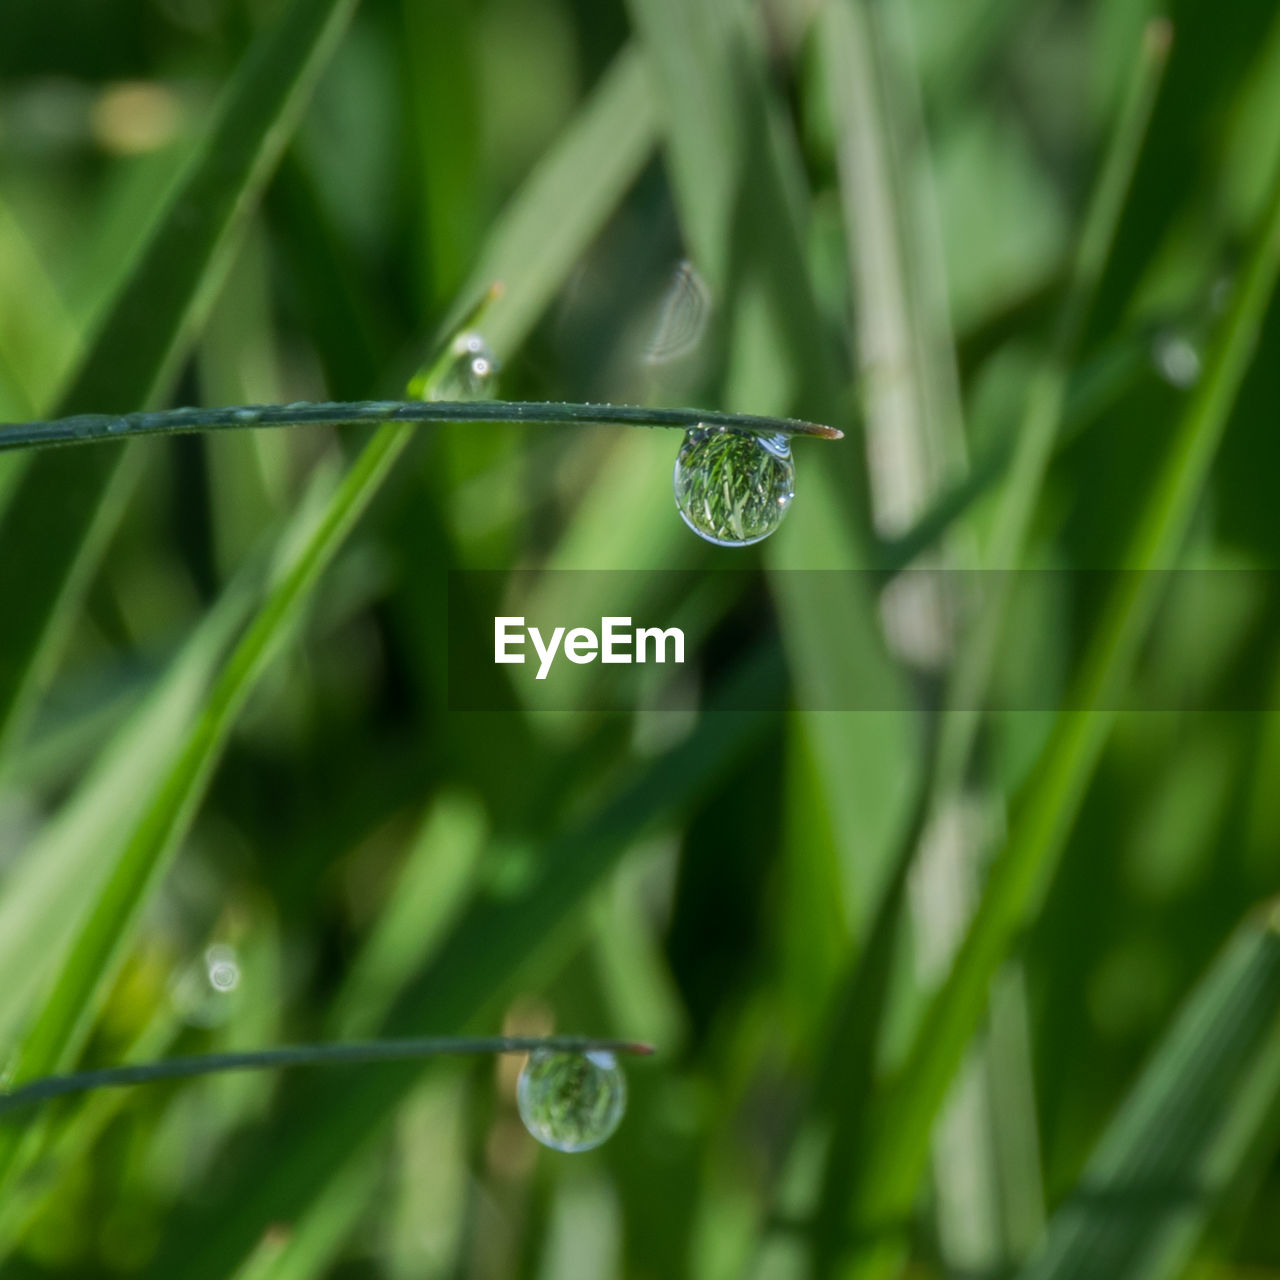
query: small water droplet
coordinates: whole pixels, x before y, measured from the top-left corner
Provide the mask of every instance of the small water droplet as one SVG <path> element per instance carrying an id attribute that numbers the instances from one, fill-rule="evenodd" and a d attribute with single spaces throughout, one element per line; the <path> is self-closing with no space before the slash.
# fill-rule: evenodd
<path id="1" fill-rule="evenodd" d="M 122 417 L 117 417 L 110 420 L 107 424 L 107 431 L 111 434 L 120 434 L 124 432 L 128 429 L 128 422 L 126 418 Z"/>
<path id="2" fill-rule="evenodd" d="M 577 1052 L 539 1048 L 530 1054 L 518 1080 L 517 1099 L 520 1116 L 531 1135 L 544 1145 L 563 1152 L 579 1152 L 593 1149 L 607 1140 L 618 1128 L 626 1108 L 626 1079 L 613 1054 L 606 1051 Z"/>
<path id="3" fill-rule="evenodd" d="M 233 415 L 234 419 L 238 422 L 248 424 L 256 423 L 260 420 L 261 416 L 260 410 L 249 407 L 245 407 L 236 410 Z"/>
<path id="4" fill-rule="evenodd" d="M 436 383 L 430 398 L 438 400 L 474 400 L 494 398 L 499 362 L 481 334 L 467 330 L 454 339 L 450 349 L 452 361 L 449 367 Z"/>
<path id="5" fill-rule="evenodd" d="M 676 506 L 687 525 L 701 537 L 719 546 L 745 546 L 763 540 L 778 528 L 794 497 L 794 465 L 786 436 L 766 437 L 742 430 L 701 425 L 687 432 L 673 471 Z"/>
<path id="6" fill-rule="evenodd" d="M 216 943 L 207 947 L 201 959 L 177 973 L 171 985 L 171 995 L 177 1011 L 188 1025 L 207 1028 L 223 1025 L 232 1015 L 238 1004 L 243 974 L 237 949 L 225 943 Z"/>
<path id="7" fill-rule="evenodd" d="M 1153 342 L 1153 359 L 1158 371 L 1167 382 L 1180 389 L 1187 389 L 1198 381 L 1201 370 L 1201 358 L 1194 345 L 1184 335 L 1174 332 L 1166 332 L 1158 335 Z"/>
<path id="8" fill-rule="evenodd" d="M 241 974 L 237 954 L 233 948 L 224 944 L 216 944 L 209 947 L 205 953 L 206 974 L 210 985 L 216 992 L 225 993 L 233 991 L 240 985 Z"/>

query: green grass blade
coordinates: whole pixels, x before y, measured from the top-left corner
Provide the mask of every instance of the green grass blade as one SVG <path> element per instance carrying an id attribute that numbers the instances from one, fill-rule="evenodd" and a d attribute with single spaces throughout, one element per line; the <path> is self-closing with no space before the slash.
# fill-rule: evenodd
<path id="1" fill-rule="evenodd" d="M 154 795 L 155 789 L 208 691 L 218 666 L 248 616 L 256 596 L 258 571 L 252 567 L 233 581 L 218 604 L 207 615 L 140 708 L 105 746 L 92 770 L 6 872 L 0 903 L 0 970 L 11 977 L 0 989 L 0 1046 L 8 1048 L 30 1004 L 62 959 L 121 845 Z"/>
<path id="2" fill-rule="evenodd" d="M 1276 182 L 1251 255 L 1201 382 L 1179 425 L 1140 515 L 1119 583 L 1085 655 L 1072 705 L 1086 709 L 1061 713 L 1034 778 L 1015 816 L 1007 843 L 993 865 L 980 905 L 945 983 L 931 1000 L 903 1069 L 878 1111 L 854 1213 L 861 1228 L 901 1221 L 909 1212 L 925 1163 L 932 1120 L 985 1009 L 990 982 L 1036 905 L 1062 848 L 1105 744 L 1114 716 L 1100 707 L 1125 675 L 1151 613 L 1157 570 L 1170 567 L 1175 561 L 1253 353 L 1280 267 L 1280 182 Z M 893 1266 L 891 1251 L 871 1257 L 870 1275 Z"/>
<path id="3" fill-rule="evenodd" d="M 0 451 L 74 445 L 155 435 L 170 436 L 204 432 L 368 422 L 427 423 L 439 422 L 567 424 L 577 423 L 689 429 L 701 425 L 719 426 L 766 435 L 804 435 L 838 440 L 843 434 L 834 428 L 793 419 L 692 408 L 651 408 L 642 406 L 553 402 L 423 400 L 228 406 L 217 408 L 193 408 L 125 414 L 84 414 L 56 420 L 18 424 L 0 424 Z"/>
<path id="4" fill-rule="evenodd" d="M 1031 382 L 1008 473 L 1002 487 L 994 527 L 982 557 L 984 568 L 1011 569 L 1021 565 L 1032 514 L 1038 502 L 1061 425 L 1071 371 L 1112 248 L 1169 56 L 1173 34 L 1166 20 L 1155 20 L 1146 28 L 1126 102 L 1110 145 L 1084 223 L 1050 349 Z M 977 625 L 963 644 L 948 691 L 948 711 L 940 732 L 938 786 L 953 789 L 964 770 L 977 727 L 981 703 L 995 661 L 1006 608 L 1004 575 L 997 574 Z"/>
<path id="5" fill-rule="evenodd" d="M 438 337 L 450 336 L 462 323 L 467 310 L 496 280 L 507 286 L 487 311 L 486 336 L 499 351 L 515 347 L 541 315 L 652 154 L 657 136 L 653 98 L 643 63 L 634 49 L 627 47 L 616 58 L 586 102 L 498 218 Z"/>
<path id="6" fill-rule="evenodd" d="M 162 779 L 120 851 L 72 945 L 41 1012 L 19 1046 L 11 1077 L 18 1083 L 57 1071 L 72 1056 L 86 1035 L 97 998 L 113 974 L 138 913 L 189 826 L 237 716 L 269 662 L 285 642 L 314 587 L 411 436 L 411 427 L 388 423 L 372 437 L 317 516 L 305 511 L 299 527 L 284 536 L 285 562 L 259 610 L 225 662 Z M 18 1143 L 12 1131 L 0 1133 L 0 1179 L 11 1169 Z"/>
<path id="7" fill-rule="evenodd" d="M 135 410 L 162 397 L 206 314 L 245 224 L 355 6 L 356 0 L 296 0 L 247 57 L 229 88 L 208 140 L 105 318 L 58 410 L 63 414 Z M 0 544 L 23 553 L 0 556 L 0 598 L 7 600 L 6 625 L 0 633 L 0 747 L 10 742 L 55 663 L 63 635 L 120 513 L 132 474 L 126 450 L 59 453 L 40 458 L 26 470 L 0 521 Z"/>
<path id="8" fill-rule="evenodd" d="M 0 1095 L 0 1116 L 57 1099 L 107 1088 L 121 1088 L 232 1072 L 412 1061 L 433 1057 L 529 1053 L 541 1049 L 588 1053 L 596 1050 L 622 1054 L 648 1055 L 652 1047 L 632 1042 L 584 1036 L 534 1037 L 443 1037 L 389 1038 L 375 1040 L 288 1046 L 240 1052 L 227 1052 L 135 1063 L 37 1079 Z"/>
<path id="9" fill-rule="evenodd" d="M 1172 1280 L 1183 1273 L 1198 1238 L 1236 1180 L 1262 1132 L 1275 1139 L 1274 1117 L 1280 1094 L 1280 933 L 1274 906 L 1247 919 L 1188 1000 L 1099 1143 L 1076 1188 L 1051 1220 L 1046 1241 L 1019 1274 L 1019 1280 L 1061 1280 L 1082 1275 L 1094 1280 Z"/>
<path id="10" fill-rule="evenodd" d="M 882 7 L 849 1 L 827 5 L 817 20 L 817 43 L 823 57 L 836 135 L 835 150 L 855 306 L 857 359 L 862 378 L 872 497 L 878 531 L 887 535 L 901 532 L 918 515 L 937 486 L 964 468 L 966 450 L 952 337 L 936 237 L 921 234 L 922 210 L 929 199 L 913 200 L 915 172 L 901 105 L 907 95 L 894 50 L 884 27 L 890 15 Z"/>
<path id="11" fill-rule="evenodd" d="M 830 421 L 846 421 L 852 403 L 811 286 L 803 246 L 807 196 L 770 92 L 760 37 L 745 13 L 701 0 L 631 0 L 629 8 L 660 93 L 668 168 L 684 237 L 700 270 L 726 310 L 731 344 L 724 395 L 778 410 L 793 402 L 818 409 Z M 802 717 L 823 774 L 823 790 L 842 851 L 859 848 L 860 857 L 843 859 L 842 871 L 854 915 L 866 913 L 902 799 L 909 793 L 910 729 L 905 717 L 853 717 L 824 714 Z M 848 590 L 838 598 L 781 571 L 773 576 L 790 663 L 812 706 L 848 685 L 852 672 L 890 684 L 897 679 L 881 643 L 873 603 L 854 574 L 843 579 Z M 871 563 L 860 450 L 847 449 L 818 475 L 800 477 L 811 490 L 795 503 L 786 524 L 765 548 L 769 570 L 867 568 Z M 831 645 L 833 632 L 844 637 L 844 645 Z"/>

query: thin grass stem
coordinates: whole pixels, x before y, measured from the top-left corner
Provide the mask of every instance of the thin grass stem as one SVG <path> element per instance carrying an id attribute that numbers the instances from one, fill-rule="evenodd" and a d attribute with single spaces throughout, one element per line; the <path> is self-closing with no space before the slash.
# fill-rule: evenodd
<path id="1" fill-rule="evenodd" d="M 722 427 L 771 436 L 780 435 L 840 439 L 843 433 L 832 427 L 800 420 L 688 408 L 655 408 L 625 405 L 555 402 L 485 401 L 423 401 L 299 402 L 282 405 L 252 405 L 148 411 L 117 415 L 87 414 L 45 421 L 0 425 L 0 452 L 142 437 L 244 429 L 387 422 L 418 423 L 454 422 L 618 425 L 688 429 L 701 425 Z"/>
<path id="2" fill-rule="evenodd" d="M 277 1047 L 269 1049 L 182 1057 L 43 1077 L 0 1095 L 0 1115 L 59 1098 L 106 1088 L 126 1087 L 238 1071 L 365 1064 L 422 1059 L 426 1057 L 529 1053 L 538 1050 L 585 1053 L 600 1052 L 646 1056 L 653 1052 L 652 1046 L 635 1042 L 587 1037 L 454 1037 L 408 1038 Z"/>

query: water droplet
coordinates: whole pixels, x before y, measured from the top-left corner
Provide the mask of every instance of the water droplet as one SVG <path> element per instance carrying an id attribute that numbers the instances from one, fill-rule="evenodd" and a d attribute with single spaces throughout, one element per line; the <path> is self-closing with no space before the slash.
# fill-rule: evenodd
<path id="1" fill-rule="evenodd" d="M 645 361 L 652 365 L 669 363 L 691 352 L 699 343 L 706 329 L 711 307 L 711 296 L 708 288 L 689 260 L 684 260 L 677 267 L 662 303 L 652 337 L 645 351 Z"/>
<path id="2" fill-rule="evenodd" d="M 1175 332 L 1166 332 L 1156 336 L 1153 345 L 1153 359 L 1157 369 L 1163 378 L 1172 385 L 1180 389 L 1187 389 L 1198 381 L 1201 370 L 1201 358 L 1193 344 L 1184 336 Z"/>
<path id="3" fill-rule="evenodd" d="M 250 407 L 245 407 L 236 410 L 233 415 L 234 419 L 238 422 L 248 424 L 256 423 L 260 420 L 261 416 L 260 410 Z"/>
<path id="4" fill-rule="evenodd" d="M 234 949 L 224 944 L 216 944 L 209 947 L 205 953 L 206 974 L 210 985 L 216 992 L 225 993 L 233 991 L 239 986 L 241 975 L 238 958 Z"/>
<path id="5" fill-rule="evenodd" d="M 701 425 L 687 432 L 673 471 L 676 505 L 687 526 L 706 540 L 720 546 L 745 546 L 763 540 L 778 528 L 794 497 L 794 465 L 786 436 L 766 437 L 742 430 Z"/>
<path id="6" fill-rule="evenodd" d="M 107 424 L 107 431 L 111 434 L 120 434 L 126 431 L 128 427 L 128 422 L 126 418 L 122 417 L 117 417 L 110 420 Z"/>
<path id="7" fill-rule="evenodd" d="M 202 957 L 176 975 L 171 985 L 171 995 L 177 1011 L 188 1025 L 205 1028 L 220 1026 L 228 1021 L 238 1004 L 243 975 L 238 953 L 234 947 L 224 943 L 216 943 L 207 947 Z"/>
<path id="8" fill-rule="evenodd" d="M 467 330 L 456 337 L 450 347 L 451 363 L 432 389 L 431 398 L 438 400 L 476 400 L 494 398 L 496 386 L 496 376 L 500 367 L 498 360 L 481 334 Z"/>
<path id="9" fill-rule="evenodd" d="M 605 1051 L 575 1052 L 540 1048 L 531 1053 L 518 1080 L 517 1099 L 521 1119 L 532 1136 L 545 1145 L 563 1152 L 581 1152 L 600 1146 L 618 1129 L 626 1107 L 626 1080 L 612 1053 Z"/>

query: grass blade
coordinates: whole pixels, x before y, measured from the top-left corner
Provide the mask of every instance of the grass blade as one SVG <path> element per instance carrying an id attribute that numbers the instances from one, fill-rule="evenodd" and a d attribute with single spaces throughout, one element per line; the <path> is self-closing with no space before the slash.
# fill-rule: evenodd
<path id="1" fill-rule="evenodd" d="M 134 410 L 163 396 L 208 309 L 245 224 L 355 6 L 356 0 L 296 0 L 252 51 L 232 82 L 205 146 L 104 320 L 58 410 L 63 414 Z M 11 741 L 56 661 L 61 640 L 122 508 L 133 472 L 125 449 L 42 456 L 27 469 L 0 522 L 0 544 L 24 550 L 0 558 L 0 597 L 10 602 L 0 641 L 0 750 Z"/>
<path id="2" fill-rule="evenodd" d="M 1095 1280 L 1170 1280 L 1182 1274 L 1199 1237 L 1263 1133 L 1274 1142 L 1276 1104 L 1280 1094 L 1280 935 L 1274 905 L 1245 921 L 1183 1008 L 1101 1140 L 1078 1185 L 1052 1219 L 1044 1245 L 1019 1274 L 1019 1280 L 1061 1280 L 1080 1275 Z"/>
<path id="3" fill-rule="evenodd" d="M 1173 565 L 1253 353 L 1280 267 L 1280 180 L 1273 190 L 1249 261 L 1199 387 L 1180 424 L 1141 513 L 1117 588 L 1086 653 L 1072 705 L 1088 709 L 1061 713 L 1034 779 L 1016 813 L 1007 844 L 993 865 L 980 905 L 945 983 L 931 1000 L 903 1069 L 877 1114 L 854 1211 L 859 1230 L 906 1218 L 926 1159 L 931 1123 L 986 1006 L 989 983 L 1034 909 L 1074 820 L 1115 716 L 1103 708 L 1108 693 L 1123 679 L 1152 611 L 1157 575 L 1150 571 Z M 866 1274 L 879 1275 L 892 1268 L 896 1245 L 870 1254 Z"/>
<path id="4" fill-rule="evenodd" d="M 141 707 L 105 746 L 94 768 L 6 874 L 0 904 L 0 970 L 11 975 L 0 991 L 0 1045 L 7 1049 L 30 1004 L 64 956 L 116 852 L 153 797 L 155 783 L 174 754 L 208 691 L 218 666 L 250 613 L 258 587 L 253 567 L 237 577 L 186 644 Z"/>
<path id="5" fill-rule="evenodd" d="M 597 1051 L 645 1056 L 653 1051 L 650 1046 L 632 1042 L 579 1036 L 552 1037 L 420 1037 L 278 1047 L 254 1051 L 218 1053 L 123 1065 L 37 1079 L 0 1095 L 0 1115 L 30 1107 L 56 1099 L 101 1089 L 127 1087 L 239 1071 L 414 1061 L 429 1057 L 527 1053 L 542 1049 L 587 1053 Z"/>
<path id="6" fill-rule="evenodd" d="M 425 400 L 230 406 L 221 408 L 193 408 L 126 414 L 83 414 L 57 420 L 19 424 L 0 424 L 0 451 L 54 447 L 158 435 L 170 436 L 203 432 L 368 422 L 427 423 L 434 422 L 581 423 L 688 429 L 701 425 L 719 426 L 766 435 L 806 435 L 830 439 L 842 439 L 842 433 L 834 428 L 793 419 L 699 409 L 669 409 L 627 405 L 550 402 Z"/>
<path id="7" fill-rule="evenodd" d="M 1070 377 L 1088 317 L 1112 248 L 1170 52 L 1173 34 L 1167 21 L 1160 18 L 1146 27 L 1129 94 L 1087 213 L 1050 350 L 1031 382 L 1007 477 L 1002 488 L 993 531 L 982 558 L 985 568 L 1013 569 L 1021 563 L 1032 514 L 1036 508 L 1061 425 Z M 994 589 L 959 656 L 948 690 L 948 711 L 941 728 L 938 787 L 952 790 L 965 769 L 978 721 L 978 713 L 995 659 L 1005 612 L 1002 575 L 995 575 Z"/>
<path id="8" fill-rule="evenodd" d="M 18 1083 L 57 1071 L 84 1039 L 97 998 L 113 974 L 141 907 L 189 826 L 236 718 L 268 663 L 283 644 L 311 592 L 410 437 L 408 426 L 388 423 L 371 438 L 317 518 L 303 519 L 303 528 L 283 540 L 296 546 L 249 626 L 227 658 L 153 796 L 132 829 L 77 936 L 37 1019 L 19 1046 L 12 1077 Z M 0 1132 L 0 1180 L 10 1171 L 18 1147 L 13 1131 Z"/>
<path id="9" fill-rule="evenodd" d="M 450 335 L 460 326 L 468 309 L 497 280 L 508 286 L 487 313 L 486 336 L 498 350 L 514 348 L 537 320 L 652 154 L 656 138 L 653 96 L 643 63 L 634 48 L 627 47 L 615 59 L 587 101 L 499 217 L 438 337 Z"/>

